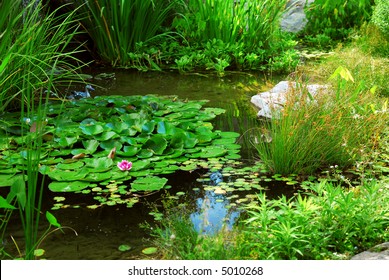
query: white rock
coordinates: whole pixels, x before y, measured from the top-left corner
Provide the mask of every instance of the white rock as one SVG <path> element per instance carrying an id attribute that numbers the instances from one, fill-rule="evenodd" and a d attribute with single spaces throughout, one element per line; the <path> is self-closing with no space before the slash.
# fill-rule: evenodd
<path id="1" fill-rule="evenodd" d="M 260 93 L 256 95 L 252 96 L 251 101 L 259 110 L 257 115 L 258 117 L 273 118 L 278 118 L 274 114 L 280 112 L 286 102 L 287 98 L 287 93 L 292 90 L 295 91 L 298 87 L 296 86 L 296 82 L 285 81 L 281 81 L 274 87 L 268 91 Z M 308 85 L 305 87 L 308 91 L 313 97 L 319 92 L 328 89 L 328 86 L 322 85 L 312 84 L 314 85 Z"/>

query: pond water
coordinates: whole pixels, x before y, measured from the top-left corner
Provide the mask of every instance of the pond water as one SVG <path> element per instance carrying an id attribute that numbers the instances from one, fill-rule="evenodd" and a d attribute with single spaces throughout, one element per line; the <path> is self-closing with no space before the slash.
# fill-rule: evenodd
<path id="1" fill-rule="evenodd" d="M 62 209 L 52 211 L 62 226 L 70 227 L 76 231 L 77 235 L 71 230 L 65 228 L 64 233 L 57 231 L 51 234 L 42 242 L 41 246 L 46 252 L 44 257 L 48 259 L 133 259 L 146 258 L 140 251 L 151 245 L 152 241 L 148 235 L 139 225 L 146 222 L 153 224 L 154 216 L 150 215 L 151 209 L 150 205 L 160 206 L 162 211 L 162 198 L 170 198 L 187 205 L 186 209 L 191 209 L 190 218 L 198 231 L 211 234 L 217 231 L 224 225 L 230 228 L 240 215 L 239 207 L 231 207 L 231 200 L 226 198 L 226 194 L 217 194 L 213 191 L 207 190 L 204 185 L 216 185 L 215 180 L 209 180 L 209 176 L 204 176 L 206 171 L 199 170 L 190 173 L 181 171 L 165 176 L 172 187 L 168 190 L 140 198 L 141 202 L 136 204 L 131 208 L 119 206 L 103 207 L 93 210 L 82 206 L 87 203 L 85 196 L 80 197 L 75 194 L 72 198 L 81 207 Z M 174 73 L 146 73 L 122 71 L 115 71 L 115 79 L 93 80 L 97 86 L 93 95 L 176 95 L 179 99 L 198 100 L 208 99 L 210 101 L 204 106 L 226 108 L 226 113 L 219 116 L 212 122 L 215 128 L 224 131 L 234 131 L 242 134 L 238 141 L 242 146 L 241 161 L 250 164 L 256 159 L 256 154 L 250 143 L 250 133 L 258 124 L 255 114 L 255 110 L 250 103 L 251 96 L 263 89 L 268 78 L 261 74 L 235 73 L 220 77 L 209 75 L 181 75 Z M 283 194 L 292 195 L 295 190 L 273 182 L 268 182 L 266 186 L 269 198 Z M 19 223 L 15 220 L 10 223 L 8 229 L 16 240 L 21 240 L 23 233 L 20 229 Z M 50 209 L 54 203 L 53 194 L 48 190 L 45 194 L 45 208 Z M 16 255 L 15 246 L 9 238 L 6 242 L 6 250 Z M 131 250 L 122 253 L 118 247 L 123 244 L 131 246 Z M 247 190 L 246 194 L 255 195 L 255 190 Z M 176 193 L 186 193 L 178 197 Z M 220 182 L 226 178 L 219 177 Z M 42 231 L 46 227 L 42 224 Z"/>

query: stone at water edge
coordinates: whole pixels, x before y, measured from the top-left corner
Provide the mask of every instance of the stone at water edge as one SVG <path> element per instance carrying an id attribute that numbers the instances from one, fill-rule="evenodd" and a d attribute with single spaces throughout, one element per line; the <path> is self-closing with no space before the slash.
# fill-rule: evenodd
<path id="1" fill-rule="evenodd" d="M 283 107 L 287 100 L 286 96 L 289 91 L 295 91 L 298 87 L 296 86 L 296 82 L 286 81 L 282 81 L 268 91 L 260 93 L 251 97 L 251 103 L 255 105 L 259 110 L 257 116 L 267 118 L 277 118 L 277 116 L 273 116 L 273 114 L 279 112 Z M 327 90 L 328 86 L 324 85 L 312 84 L 305 87 L 312 96 L 314 96 L 319 92 Z"/>
<path id="2" fill-rule="evenodd" d="M 351 260 L 389 260 L 389 242 L 384 242 L 386 243 L 379 244 L 368 250 L 358 254 L 352 257 Z"/>

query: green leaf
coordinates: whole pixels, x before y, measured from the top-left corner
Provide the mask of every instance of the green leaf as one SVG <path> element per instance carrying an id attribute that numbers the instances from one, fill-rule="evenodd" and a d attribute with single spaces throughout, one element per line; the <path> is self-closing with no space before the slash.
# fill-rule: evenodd
<path id="1" fill-rule="evenodd" d="M 111 158 L 105 157 L 100 157 L 102 158 L 97 158 L 85 159 L 84 161 L 87 167 L 89 167 L 93 168 L 93 171 L 96 172 L 101 172 L 109 170 L 113 165 L 113 161 Z"/>
<path id="2" fill-rule="evenodd" d="M 135 180 L 135 181 L 131 183 L 131 186 L 132 190 L 137 191 L 154 191 L 162 189 L 164 187 L 168 180 L 166 178 L 162 178 L 155 176 L 149 176 L 151 177 L 139 178 Z"/>
<path id="3" fill-rule="evenodd" d="M 93 139 L 92 140 L 88 140 L 82 141 L 84 147 L 89 154 L 91 154 L 95 153 L 100 143 L 97 140 Z"/>
<path id="4" fill-rule="evenodd" d="M 143 146 L 142 148 L 151 150 L 154 154 L 161 155 L 166 148 L 167 146 L 167 141 L 162 135 L 158 134 L 154 135 L 148 140 L 146 142 Z"/>
<path id="5" fill-rule="evenodd" d="M 11 210 L 18 209 L 13 206 L 14 205 L 9 204 L 7 200 L 1 196 L 0 197 L 0 208 L 11 209 L 13 209 Z"/>
<path id="6" fill-rule="evenodd" d="M 34 252 L 34 256 L 36 257 L 40 257 L 44 255 L 45 251 L 44 249 L 35 249 Z"/>
<path id="7" fill-rule="evenodd" d="M 156 253 L 158 250 L 158 248 L 154 247 L 149 247 L 144 249 L 143 248 L 142 253 L 148 255 Z"/>
<path id="8" fill-rule="evenodd" d="M 60 163 L 55 166 L 59 169 L 68 170 L 72 170 L 81 168 L 84 164 L 82 161 L 75 161 L 77 162 L 69 163 Z"/>
<path id="9" fill-rule="evenodd" d="M 119 251 L 123 252 L 131 250 L 132 247 L 129 245 L 123 244 L 119 246 L 118 249 Z"/>
<path id="10" fill-rule="evenodd" d="M 50 225 L 60 228 L 61 226 L 58 222 L 55 216 L 48 211 L 46 211 L 46 218 L 50 224 Z"/>
<path id="11" fill-rule="evenodd" d="M 60 138 L 55 140 L 60 146 L 61 147 L 70 147 L 77 142 L 77 137 L 62 137 Z"/>
<path id="12" fill-rule="evenodd" d="M 12 197 L 16 196 L 18 202 L 22 209 L 23 211 L 26 204 L 27 199 L 26 192 L 26 186 L 25 181 L 23 175 L 17 175 L 17 176 L 13 182 L 10 190 L 10 194 Z"/>
<path id="13" fill-rule="evenodd" d="M 88 124 L 86 125 L 80 125 L 80 127 L 83 133 L 87 135 L 96 135 L 101 133 L 104 132 L 104 129 L 102 125 L 98 124 Z"/>
<path id="14" fill-rule="evenodd" d="M 92 184 L 88 182 L 76 181 L 72 181 L 74 182 L 51 182 L 48 187 L 52 192 L 71 192 L 80 191 L 88 187 L 88 186 L 92 186 Z"/>

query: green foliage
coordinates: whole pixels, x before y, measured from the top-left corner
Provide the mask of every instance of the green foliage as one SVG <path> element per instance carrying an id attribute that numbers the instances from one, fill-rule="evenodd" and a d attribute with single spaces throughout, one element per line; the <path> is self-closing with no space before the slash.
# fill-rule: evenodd
<path id="1" fill-rule="evenodd" d="M 376 25 L 389 41 L 389 2 L 384 0 L 377 0 L 374 9 L 371 21 Z"/>
<path id="2" fill-rule="evenodd" d="M 269 200 L 264 192 L 259 193 L 256 200 L 244 206 L 245 215 L 242 221 L 230 231 L 223 230 L 213 235 L 205 235 L 197 232 L 188 218 L 186 207 L 171 207 L 165 205 L 167 212 L 164 218 L 159 220 L 157 226 L 153 225 L 152 232 L 155 244 L 160 250 L 164 259 L 207 259 L 211 260 L 224 259 L 258 259 L 267 260 L 274 259 L 278 260 L 305 259 L 348 259 L 355 254 L 367 249 L 386 240 L 388 236 L 389 219 L 388 213 L 389 191 L 384 182 L 380 183 L 373 181 L 348 189 L 323 181 L 319 183 L 305 182 L 301 185 L 304 190 L 288 200 L 285 196 Z"/>
<path id="3" fill-rule="evenodd" d="M 130 208 L 136 201 L 131 193 L 157 191 L 167 187 L 167 179 L 156 176 L 173 173 L 178 170 L 192 171 L 200 167 L 209 166 L 209 159 L 232 158 L 238 159 L 240 146 L 234 143 L 239 133 L 228 133 L 213 129 L 213 125 L 209 121 L 214 119 L 217 115 L 224 113 L 222 108 L 201 108 L 208 101 L 183 101 L 174 96 L 160 97 L 150 95 L 148 96 L 98 96 L 93 99 L 84 99 L 62 103 L 51 103 L 41 107 L 40 114 L 29 113 L 30 119 L 44 119 L 41 125 L 41 130 L 32 131 L 33 124 L 20 123 L 19 114 L 8 114 L 7 125 L 0 127 L 0 134 L 12 144 L 0 148 L 1 164 L 5 171 L 0 171 L 0 175 L 3 180 L 2 185 L 10 187 L 21 172 L 32 170 L 38 174 L 47 175 L 51 180 L 48 188 L 54 192 L 74 192 L 86 194 L 92 193 L 101 205 L 125 204 Z M 122 160 L 133 162 L 131 170 L 120 170 L 116 164 Z M 24 158 L 31 158 L 39 169 L 24 166 Z M 9 126 L 19 127 L 25 134 L 19 135 L 16 130 L 8 133 Z M 38 145 L 29 150 L 23 143 L 31 143 Z M 55 208 L 62 204 L 58 203 Z"/>
<path id="4" fill-rule="evenodd" d="M 84 12 L 86 15 L 82 22 L 93 41 L 101 58 L 113 66 L 128 66 L 130 61 L 135 58 L 131 54 L 137 49 L 137 45 L 145 43 L 168 34 L 163 29 L 164 24 L 171 14 L 173 9 L 180 0 L 161 0 L 157 1 L 149 0 L 127 0 L 119 1 L 100 0 L 96 1 L 77 1 L 81 6 L 80 10 Z M 149 62 L 154 65 L 153 59 Z"/>
<path id="5" fill-rule="evenodd" d="M 199 0 L 183 1 L 179 0 L 169 1 L 136 0 L 121 1 L 120 5 L 116 2 L 99 0 L 101 1 L 90 1 L 81 7 L 86 14 L 85 19 L 81 21 L 94 42 L 100 57 L 106 62 L 118 67 L 135 68 L 142 71 L 169 69 L 177 69 L 181 72 L 204 70 L 214 70 L 222 77 L 227 69 L 235 69 L 244 70 L 249 69 L 281 71 L 293 69 L 298 64 L 298 57 L 294 49 L 295 43 L 289 35 L 280 33 L 279 22 L 286 1 L 240 1 L 240 4 L 234 4 L 234 1 L 208 1 L 204 2 Z"/>
<path id="6" fill-rule="evenodd" d="M 73 36 L 78 33 L 73 16 L 74 12 L 70 14 L 59 16 L 54 13 L 43 16 L 44 11 L 40 5 L 36 8 L 32 3 L 22 10 L 22 0 L 15 1 L 0 1 L 0 38 L 1 42 L 0 49 L 0 113 L 15 107 L 20 107 L 20 99 L 26 106 L 34 106 L 28 102 L 39 98 L 39 95 L 44 96 L 44 90 L 50 89 L 55 92 L 55 85 L 62 83 L 68 83 L 69 79 L 80 80 L 75 71 L 79 68 L 75 65 L 71 65 L 70 62 L 78 63 L 74 56 L 77 50 L 68 51 L 67 48 Z M 31 93 L 27 93 L 27 88 L 32 89 Z"/>
<path id="7" fill-rule="evenodd" d="M 253 204 L 247 207 L 247 212 L 249 216 L 245 221 L 245 233 L 239 246 L 246 258 L 265 259 L 347 259 L 355 254 L 387 240 L 389 223 L 388 214 L 388 199 L 389 193 L 386 187 L 376 182 L 372 182 L 347 190 L 324 181 L 320 183 L 309 184 L 305 186 L 307 192 L 296 196 L 288 200 L 284 197 L 274 200 L 267 199 L 265 194 L 258 195 L 258 205 Z"/>
<path id="8" fill-rule="evenodd" d="M 375 102 L 374 95 L 370 92 L 360 91 L 363 84 L 353 92 L 347 91 L 345 85 L 351 82 L 352 77 L 346 68 L 339 67 L 333 76 L 338 83 L 334 90 L 329 89 L 318 93 L 313 98 L 303 86 L 297 84 L 297 89 L 291 90 L 287 95 L 286 103 L 278 117 L 264 124 L 264 129 L 259 130 L 258 141 L 256 147 L 260 157 L 272 172 L 283 174 L 312 174 L 322 167 L 333 165 L 338 165 L 342 168 L 348 167 L 357 161 L 365 153 L 374 147 L 377 138 L 383 130 L 387 119 L 385 105 L 381 108 L 380 102 Z M 264 134 L 270 140 L 264 141 Z"/>
<path id="9" fill-rule="evenodd" d="M 348 37 L 353 28 L 358 28 L 365 22 L 369 21 L 372 13 L 372 9 L 374 4 L 374 0 L 352 0 L 348 1 L 338 0 L 316 0 L 305 8 L 305 10 L 308 21 L 306 28 L 302 31 L 302 36 L 305 36 L 309 35 L 310 40 L 315 43 L 318 42 L 325 46 L 324 41 L 331 42 L 338 40 L 342 40 Z"/>
<path id="10" fill-rule="evenodd" d="M 8 139 L 9 133 L 16 132 L 20 137 L 20 152 L 18 162 L 18 168 L 10 168 L 5 173 L 9 178 L 1 183 L 10 186 L 10 190 L 6 198 L 2 197 L 2 201 L 6 200 L 7 204 L 2 203 L 2 208 L 13 209 L 13 205 L 18 206 L 24 237 L 24 253 L 21 252 L 16 244 L 21 258 L 32 259 L 43 252 L 36 249 L 49 232 L 50 227 L 40 238 L 38 234 L 42 205 L 44 180 L 39 180 L 39 162 L 46 155 L 43 147 L 43 127 L 46 120 L 45 104 L 48 102 L 49 94 L 44 92 L 44 88 L 50 92 L 59 82 L 68 82 L 67 79 L 72 78 L 79 79 L 75 73 L 76 66 L 70 65 L 70 61 L 75 61 L 74 54 L 78 51 L 66 51 L 70 41 L 77 32 L 72 12 L 58 17 L 54 16 L 55 12 L 46 16 L 42 6 L 33 2 L 22 9 L 22 1 L 1 1 L 0 6 L 0 31 L 2 42 L 0 49 L 0 112 L 2 116 L 1 128 L 10 124 L 4 119 L 4 111 L 18 119 L 15 123 L 16 130 L 2 130 L 0 134 L 2 139 Z M 2 236 L 5 231 L 12 212 L 8 210 L 1 224 Z M 46 211 L 46 218 L 51 226 L 61 227 L 54 216 Z M 8 110 L 13 107 L 21 108 L 19 112 L 12 113 Z M 7 144 L 1 151 L 7 150 L 13 144 Z M 6 169 L 7 164 L 2 161 L 1 167 Z M 32 120 L 29 128 L 25 120 Z"/>
<path id="11" fill-rule="evenodd" d="M 188 44 L 190 51 L 184 51 L 175 61 L 179 70 L 184 71 L 190 71 L 197 66 L 213 69 L 222 74 L 226 68 L 251 69 L 264 69 L 267 63 L 275 71 L 294 68 L 297 62 L 297 57 L 292 50 L 294 43 L 288 36 L 280 33 L 279 23 L 286 1 L 240 1 L 239 5 L 236 1 L 209 0 L 205 1 L 199 0 L 189 0 L 183 12 L 174 19 L 173 26 L 178 33 L 185 39 L 184 43 Z M 293 59 L 288 58 L 291 54 Z"/>

